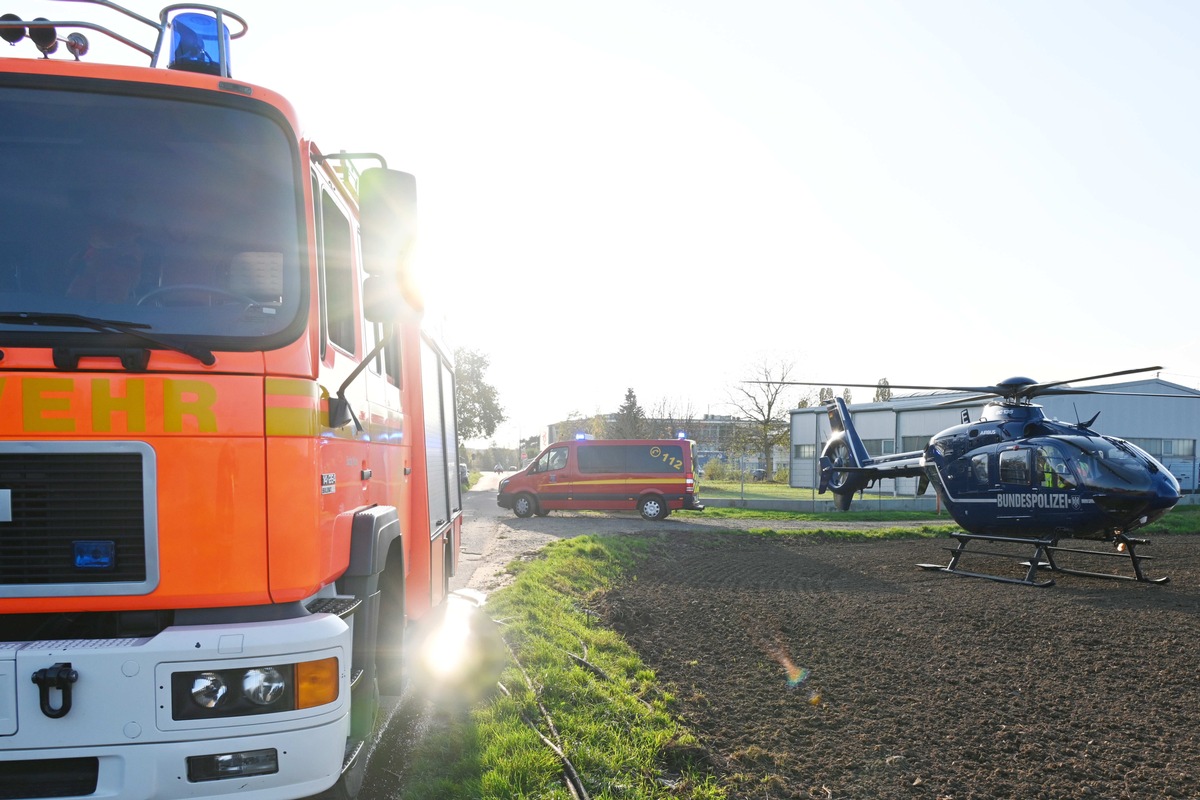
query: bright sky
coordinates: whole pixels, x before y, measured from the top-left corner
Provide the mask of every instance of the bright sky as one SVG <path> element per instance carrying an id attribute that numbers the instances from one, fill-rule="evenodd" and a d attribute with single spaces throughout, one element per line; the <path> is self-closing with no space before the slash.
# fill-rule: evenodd
<path id="1" fill-rule="evenodd" d="M 1200 387 L 1200 104 L 1200 5 L 1184 0 L 910 0 L 902 2 L 835 0 L 494 0 L 319 3 L 312 0 L 226 0 L 251 26 L 232 52 L 234 77 L 274 88 L 290 98 L 322 150 L 372 150 L 417 176 L 421 219 L 419 261 L 427 294 L 444 312 L 451 342 L 484 353 L 509 420 L 493 438 L 506 447 L 567 415 L 615 411 L 630 386 L 647 412 L 665 403 L 696 413 L 729 413 L 729 389 L 761 363 L 791 362 L 795 380 L 987 385 L 1017 374 L 1050 381 L 1161 363 L 1165 379 Z M 48 6 L 59 17 L 82 17 L 78 3 Z M 10 9 L 30 17 L 47 4 L 17 1 Z"/>

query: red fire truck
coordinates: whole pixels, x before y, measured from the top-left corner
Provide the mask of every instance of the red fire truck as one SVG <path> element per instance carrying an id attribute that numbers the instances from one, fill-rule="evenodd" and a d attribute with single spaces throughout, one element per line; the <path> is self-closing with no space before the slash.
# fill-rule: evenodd
<path id="1" fill-rule="evenodd" d="M 456 562 L 461 522 L 452 364 L 446 349 L 422 325 L 422 303 L 408 271 L 415 219 L 415 182 L 374 154 L 324 153 L 301 132 L 287 100 L 230 73 L 230 45 L 248 30 L 240 16 L 208 5 L 173 5 L 152 20 L 103 0 L 83 0 L 156 39 L 149 47 L 105 24 L 1 15 L 0 128 L 0 797 L 287 798 L 357 792 L 380 693 L 398 693 L 405 631 L 443 603 Z M 149 59 L 143 67 L 89 61 L 88 36 L 114 40 Z"/>

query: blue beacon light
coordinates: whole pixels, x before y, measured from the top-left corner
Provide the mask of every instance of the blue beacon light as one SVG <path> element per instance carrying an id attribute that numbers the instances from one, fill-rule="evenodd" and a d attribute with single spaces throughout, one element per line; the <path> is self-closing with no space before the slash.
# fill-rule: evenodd
<path id="1" fill-rule="evenodd" d="M 221 75 L 221 50 L 224 49 L 226 65 L 229 65 L 229 28 L 221 24 L 219 37 L 216 17 L 201 13 L 189 12 L 176 14 L 171 22 L 172 39 L 170 69 L 217 75 Z"/>

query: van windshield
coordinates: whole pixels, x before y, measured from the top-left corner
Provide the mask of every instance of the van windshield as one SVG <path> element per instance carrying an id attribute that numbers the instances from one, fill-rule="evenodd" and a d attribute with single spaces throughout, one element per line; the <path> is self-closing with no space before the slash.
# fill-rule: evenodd
<path id="1" fill-rule="evenodd" d="M 260 349 L 260 339 L 286 330 L 297 316 L 305 289 L 301 263 L 302 208 L 293 138 L 282 126 L 266 116 L 232 107 L 183 100 L 177 91 L 171 98 L 0 86 L 0 220 L 0 314 L 63 315 L 125 321 L 153 333 L 191 336 L 231 349 Z M 76 327 L 48 325 L 0 325 L 4 343 L 35 343 L 68 330 L 77 338 L 98 335 Z"/>

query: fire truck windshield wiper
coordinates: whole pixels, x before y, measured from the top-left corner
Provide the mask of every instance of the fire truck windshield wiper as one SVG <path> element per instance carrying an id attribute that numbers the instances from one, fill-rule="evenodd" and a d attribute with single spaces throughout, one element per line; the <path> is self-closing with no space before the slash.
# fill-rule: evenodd
<path id="1" fill-rule="evenodd" d="M 15 313 L 0 313 L 0 324 L 27 325 L 32 326 L 88 328 L 96 331 L 118 333 L 132 336 L 159 347 L 176 351 L 194 358 L 206 366 L 211 366 L 215 361 L 215 356 L 210 350 L 145 332 L 149 325 L 127 321 L 111 320 L 72 314 L 33 312 L 17 312 Z"/>

